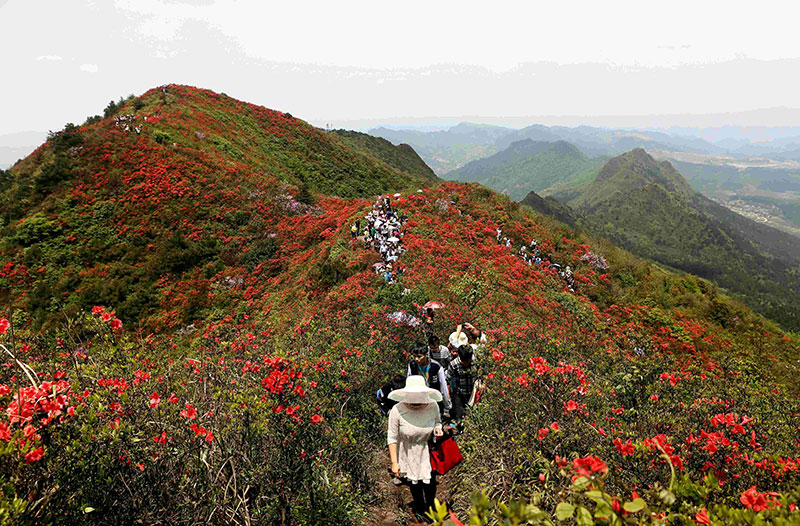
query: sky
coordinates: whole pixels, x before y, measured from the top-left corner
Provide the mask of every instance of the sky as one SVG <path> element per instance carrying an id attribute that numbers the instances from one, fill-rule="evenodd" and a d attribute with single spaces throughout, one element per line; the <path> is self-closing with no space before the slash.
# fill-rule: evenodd
<path id="1" fill-rule="evenodd" d="M 169 83 L 189 84 L 290 113 L 319 126 L 362 128 L 379 123 L 417 123 L 468 120 L 520 126 L 534 123 L 657 126 L 690 126 L 693 122 L 735 124 L 736 119 L 747 119 L 746 124 L 799 125 L 798 112 L 773 108 L 800 108 L 800 41 L 796 32 L 800 2 L 681 1 L 659 2 L 628 1 L 494 2 L 367 1 L 133 0 L 0 0 L 0 66 L 4 74 L 0 102 L 0 146 L 21 140 L 19 132 L 54 130 L 101 112 L 109 100 Z"/>

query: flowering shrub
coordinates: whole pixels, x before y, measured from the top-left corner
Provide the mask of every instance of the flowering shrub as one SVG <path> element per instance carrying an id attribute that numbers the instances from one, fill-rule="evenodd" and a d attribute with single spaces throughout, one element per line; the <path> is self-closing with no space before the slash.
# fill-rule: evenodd
<path id="1" fill-rule="evenodd" d="M 0 370 L 0 402 L 6 410 L 0 426 L 0 518 L 8 522 L 49 523 L 178 523 L 355 524 L 363 521 L 377 500 L 386 425 L 374 405 L 375 390 L 394 372 L 401 372 L 421 329 L 390 321 L 394 312 L 414 313 L 430 298 L 448 305 L 435 313 L 434 331 L 443 337 L 462 321 L 472 321 L 489 336 L 476 361 L 488 390 L 465 419 L 465 431 L 458 439 L 466 461 L 446 476 L 456 520 L 472 513 L 482 525 L 496 509 L 487 497 L 469 500 L 480 489 L 509 506 L 495 506 L 503 520 L 656 522 L 753 521 L 792 517 L 798 479 L 797 341 L 695 277 L 670 274 L 611 246 L 529 213 L 507 199 L 475 186 L 444 183 L 391 201 L 408 217 L 401 285 L 384 285 L 372 269 L 379 256 L 350 241 L 349 227 L 373 202 L 356 197 L 418 183 L 288 115 L 245 104 L 202 90 L 170 85 L 168 95 L 148 91 L 141 99 L 141 134 L 126 132 L 107 120 L 81 127 L 81 149 L 70 154 L 70 176 L 33 195 L 28 179 L 50 160 L 47 145 L 13 168 L 17 191 L 31 196 L 30 207 L 7 207 L 0 250 L 0 339 L 7 361 Z M 541 251 L 575 272 L 574 293 L 551 265 L 529 265 L 494 239 L 499 225 L 516 247 L 536 238 Z M 299 196 L 302 186 L 328 195 Z M 168 133 L 170 141 L 156 143 L 154 132 Z"/>

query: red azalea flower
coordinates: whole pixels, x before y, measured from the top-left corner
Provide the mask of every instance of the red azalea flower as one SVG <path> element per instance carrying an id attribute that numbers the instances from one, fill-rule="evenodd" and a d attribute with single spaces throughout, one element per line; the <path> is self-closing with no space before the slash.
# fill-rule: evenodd
<path id="1" fill-rule="evenodd" d="M 10 322 L 6 319 L 4 318 L 0 318 L 0 335 L 4 335 L 8 330 L 10 326 Z"/>
<path id="2" fill-rule="evenodd" d="M 191 420 L 196 418 L 197 412 L 190 403 L 186 403 L 185 406 L 186 409 L 180 412 L 180 416 Z"/>
<path id="3" fill-rule="evenodd" d="M 9 441 L 11 437 L 10 429 L 8 425 L 4 423 L 0 422 L 0 440 L 7 441 Z"/>
<path id="4" fill-rule="evenodd" d="M 37 461 L 41 459 L 44 455 L 44 451 L 41 446 L 36 449 L 31 451 L 25 455 L 25 463 L 32 463 Z"/>
<path id="5" fill-rule="evenodd" d="M 314 423 L 319 423 L 323 421 L 324 419 L 324 417 L 318 414 L 314 414 L 313 416 L 312 414 L 311 421 Z"/>
<path id="6" fill-rule="evenodd" d="M 739 500 L 748 508 L 757 512 L 769 509 L 780 504 L 775 498 L 777 494 L 772 492 L 768 493 L 761 493 L 756 490 L 755 486 L 751 486 L 750 488 L 742 493 Z"/>
<path id="7" fill-rule="evenodd" d="M 706 508 L 702 508 L 700 512 L 696 513 L 695 517 L 695 521 L 699 524 L 705 525 L 709 525 L 710 521 Z"/>
<path id="8" fill-rule="evenodd" d="M 586 405 L 587 404 L 579 404 L 575 401 L 573 400 L 569 400 L 563 404 L 564 410 L 566 412 L 570 412 L 583 409 Z"/>
<path id="9" fill-rule="evenodd" d="M 635 450 L 634 444 L 633 446 L 631 439 L 624 443 L 617 437 L 614 442 L 615 447 L 619 453 L 620 452 L 623 457 L 628 455 L 632 455 Z"/>
<path id="10" fill-rule="evenodd" d="M 572 467 L 576 474 L 579 476 L 591 477 L 595 473 L 606 473 L 608 469 L 607 465 L 602 460 L 595 456 L 590 455 L 585 457 L 575 459 L 573 462 Z"/>
<path id="11" fill-rule="evenodd" d="M 101 306 L 94 306 L 91 311 L 93 315 L 96 315 L 101 313 L 104 311 L 105 307 Z"/>

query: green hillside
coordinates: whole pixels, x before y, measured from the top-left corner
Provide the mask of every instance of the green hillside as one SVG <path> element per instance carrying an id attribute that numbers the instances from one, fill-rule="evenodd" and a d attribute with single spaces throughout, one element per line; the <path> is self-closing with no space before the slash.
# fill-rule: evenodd
<path id="1" fill-rule="evenodd" d="M 166 94 L 155 89 L 112 108 L 105 119 L 78 126 L 69 125 L 0 178 L 0 198 L 5 204 L 0 211 L 0 258 L 13 269 L 0 278 L 0 300 L 6 302 L 27 290 L 19 306 L 38 324 L 94 304 L 115 306 L 122 317 L 164 325 L 188 324 L 215 306 L 210 286 L 224 278 L 223 269 L 232 265 L 251 269 L 270 258 L 278 249 L 269 211 L 282 208 L 301 211 L 313 206 L 317 194 L 350 198 L 422 188 L 438 181 L 406 149 L 392 147 L 393 152 L 406 152 L 386 159 L 393 164 L 409 158 L 417 171 L 409 174 L 378 159 L 384 152 L 364 152 L 335 134 L 326 133 L 289 114 L 249 104 L 205 90 L 171 84 Z M 182 302 L 190 307 L 177 317 L 165 316 L 164 305 Z M 205 293 L 197 295 L 183 294 L 184 281 L 199 280 Z"/>
<path id="2" fill-rule="evenodd" d="M 567 205 L 559 201 L 552 197 L 542 197 L 534 192 L 530 192 L 520 203 L 542 214 L 553 218 L 563 223 L 572 227 L 577 227 L 580 219 L 577 213 Z"/>
<path id="3" fill-rule="evenodd" d="M 552 143 L 544 142 L 536 142 L 529 139 L 513 143 L 506 149 L 490 157 L 471 162 L 460 168 L 443 176 L 446 180 L 476 182 L 505 194 L 515 201 L 520 201 L 531 192 L 536 192 L 573 179 L 584 177 L 588 174 L 594 174 L 602 163 L 602 159 L 589 159 L 571 144 L 561 141 Z"/>
<path id="4" fill-rule="evenodd" d="M 565 225 L 478 184 L 443 182 L 398 170 L 338 135 L 322 132 L 293 117 L 195 88 L 171 85 L 134 98 L 79 127 L 68 126 L 3 176 L 0 242 L 0 349 L 6 357 L 0 378 L 0 525 L 125 524 L 336 526 L 414 524 L 406 506 L 408 488 L 395 488 L 387 475 L 387 422 L 376 407 L 376 391 L 394 373 L 404 373 L 417 342 L 425 336 L 415 320 L 428 300 L 441 302 L 430 330 L 445 340 L 457 325 L 470 320 L 488 337 L 474 367 L 487 389 L 466 416 L 457 439 L 465 461 L 440 479 L 439 497 L 448 501 L 454 518 L 479 524 L 587 524 L 692 524 L 698 515 L 720 524 L 792 524 L 800 497 L 798 339 L 700 277 L 666 270 L 584 231 Z M 377 192 L 406 220 L 399 233 L 404 247 L 390 280 L 375 272 L 380 253 L 352 235 L 350 226 L 375 210 Z M 527 262 L 518 254 L 534 240 L 547 262 Z M 572 268 L 572 288 L 555 264 Z M 613 184 L 623 165 L 602 183 Z M 496 242 L 498 228 L 511 246 Z"/>
<path id="5" fill-rule="evenodd" d="M 668 162 L 656 162 L 643 150 L 637 149 L 609 161 L 591 183 L 583 187 L 568 203 L 582 215 L 584 227 L 640 255 L 681 270 L 713 280 L 759 312 L 793 330 L 800 329 L 800 244 L 790 235 L 736 214 L 695 192 Z"/>
<path id="6" fill-rule="evenodd" d="M 394 145 L 385 139 L 367 134 L 348 130 L 334 130 L 333 133 L 354 149 L 366 152 L 383 162 L 403 172 L 434 180 L 437 178 L 434 172 L 410 146 L 406 144 Z"/>

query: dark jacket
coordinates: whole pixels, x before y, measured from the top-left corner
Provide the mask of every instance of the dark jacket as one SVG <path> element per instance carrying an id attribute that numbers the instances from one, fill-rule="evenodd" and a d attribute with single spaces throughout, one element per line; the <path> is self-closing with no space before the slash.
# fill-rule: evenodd
<path id="1" fill-rule="evenodd" d="M 394 390 L 400 387 L 395 387 L 391 380 L 381 386 L 381 387 L 377 393 L 377 402 L 380 409 L 383 414 L 387 416 L 389 412 L 397 403 L 397 402 L 388 398 L 388 395 Z"/>
<path id="2" fill-rule="evenodd" d="M 439 371 L 441 367 L 436 361 L 429 361 L 428 377 L 426 383 L 429 388 L 441 391 L 441 386 L 439 380 Z M 413 358 L 409 363 L 410 375 L 421 375 L 418 364 Z"/>

